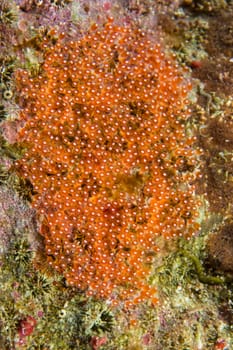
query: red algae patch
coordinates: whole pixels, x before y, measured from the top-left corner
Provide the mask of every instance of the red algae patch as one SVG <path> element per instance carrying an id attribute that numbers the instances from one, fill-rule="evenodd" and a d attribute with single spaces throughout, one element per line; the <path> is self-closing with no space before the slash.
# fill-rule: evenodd
<path id="1" fill-rule="evenodd" d="M 171 58 L 166 58 L 160 43 L 151 41 L 140 29 L 116 26 L 110 21 L 102 27 L 92 27 L 87 35 L 76 41 L 60 40 L 52 47 L 44 47 L 44 61 L 40 75 L 31 78 L 26 71 L 18 71 L 16 81 L 22 101 L 20 120 L 23 126 L 18 135 L 18 140 L 26 149 L 23 158 L 15 163 L 20 174 L 32 183 L 34 192 L 32 203 L 41 221 L 41 234 L 45 239 L 48 264 L 64 275 L 68 284 L 84 291 L 89 295 L 111 300 L 113 304 L 122 301 L 127 307 L 147 300 L 156 304 L 156 289 L 148 283 L 153 262 L 156 257 L 156 237 L 172 238 L 178 236 L 190 236 L 196 233 L 199 227 L 196 221 L 198 202 L 194 195 L 195 168 L 198 152 L 192 148 L 196 138 L 185 135 L 185 123 L 190 113 L 187 107 L 187 97 L 190 87 Z"/>

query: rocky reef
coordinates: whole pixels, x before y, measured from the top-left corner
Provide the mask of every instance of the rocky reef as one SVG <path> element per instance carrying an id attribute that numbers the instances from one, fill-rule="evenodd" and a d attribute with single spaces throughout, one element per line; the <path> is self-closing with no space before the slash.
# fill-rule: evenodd
<path id="1" fill-rule="evenodd" d="M 33 349 L 174 350 L 230 350 L 233 345 L 232 330 L 233 311 L 232 302 L 233 265 L 232 256 L 232 142 L 233 138 L 232 121 L 232 23 L 233 1 L 202 1 L 118 0 L 113 2 L 102 0 L 3 0 L 0 5 L 0 86 L 1 90 L 0 113 L 0 209 L 1 213 L 0 246 L 0 349 Z"/>

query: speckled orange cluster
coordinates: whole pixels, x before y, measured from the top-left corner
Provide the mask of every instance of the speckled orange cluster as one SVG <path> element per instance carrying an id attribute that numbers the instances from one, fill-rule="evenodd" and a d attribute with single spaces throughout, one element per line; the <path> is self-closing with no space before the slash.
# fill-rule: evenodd
<path id="1" fill-rule="evenodd" d="M 35 193 L 32 204 L 42 220 L 41 233 L 45 238 L 48 263 L 64 275 L 68 283 L 85 291 L 90 295 L 107 298 L 113 302 L 123 300 L 127 306 L 146 300 L 156 301 L 156 290 L 147 282 L 157 249 L 155 240 L 159 234 L 167 238 L 178 236 L 190 236 L 199 229 L 196 222 L 197 204 L 191 182 L 195 176 L 193 171 L 197 155 L 192 149 L 193 138 L 185 136 L 185 122 L 189 115 L 186 98 L 190 87 L 183 79 L 172 59 L 166 59 L 159 43 L 151 41 L 141 30 L 115 25 L 109 21 L 103 28 L 92 27 L 89 34 L 77 41 L 60 40 L 52 47 L 45 49 L 45 58 L 41 74 L 36 77 L 29 77 L 25 71 L 18 73 L 17 82 L 23 101 L 21 120 L 24 124 L 19 134 L 19 140 L 27 149 L 22 159 L 15 164 L 23 176 L 31 181 Z"/>

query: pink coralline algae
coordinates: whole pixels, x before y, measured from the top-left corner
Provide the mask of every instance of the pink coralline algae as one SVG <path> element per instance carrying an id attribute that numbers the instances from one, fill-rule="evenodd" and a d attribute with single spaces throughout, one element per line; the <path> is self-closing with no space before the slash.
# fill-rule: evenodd
<path id="1" fill-rule="evenodd" d="M 16 239 L 26 234 L 30 242 L 34 241 L 32 237 L 36 230 L 34 210 L 25 205 L 20 199 L 18 195 L 8 188 L 2 185 L 0 188 L 0 255 L 6 253 L 11 243 L 15 241 Z M 35 241 L 32 245 L 35 250 L 37 245 Z"/>
<path id="2" fill-rule="evenodd" d="M 35 318 L 31 316 L 27 316 L 27 317 L 21 320 L 18 327 L 18 332 L 19 340 L 18 344 L 20 345 L 24 345 L 26 342 L 26 338 L 32 334 L 37 323 L 36 319 Z"/>

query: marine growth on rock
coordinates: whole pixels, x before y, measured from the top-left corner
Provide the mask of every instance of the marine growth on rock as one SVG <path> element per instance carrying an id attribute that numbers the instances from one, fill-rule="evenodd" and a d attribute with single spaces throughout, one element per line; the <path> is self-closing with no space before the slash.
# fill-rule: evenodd
<path id="1" fill-rule="evenodd" d="M 16 81 L 22 105 L 20 121 L 23 125 L 18 135 L 18 140 L 26 149 L 22 159 L 16 162 L 16 166 L 21 175 L 32 183 L 34 192 L 32 203 L 41 221 L 41 234 L 45 239 L 48 264 L 64 275 L 68 284 L 84 291 L 89 295 L 107 299 L 113 303 L 125 302 L 126 307 L 147 300 L 156 304 L 156 289 L 147 282 L 157 253 L 156 239 L 158 235 L 168 239 L 179 235 L 189 237 L 197 232 L 199 226 L 197 220 L 198 201 L 194 195 L 195 168 L 198 152 L 194 150 L 195 137 L 186 135 L 185 124 L 190 115 L 187 98 L 191 84 L 184 79 L 173 58 L 166 56 L 160 43 L 133 26 L 117 26 L 109 20 L 103 27 L 92 26 L 87 34 L 77 41 L 71 41 L 62 36 L 52 47 L 44 43 L 44 61 L 40 74 L 32 78 L 25 70 L 18 71 Z"/>

